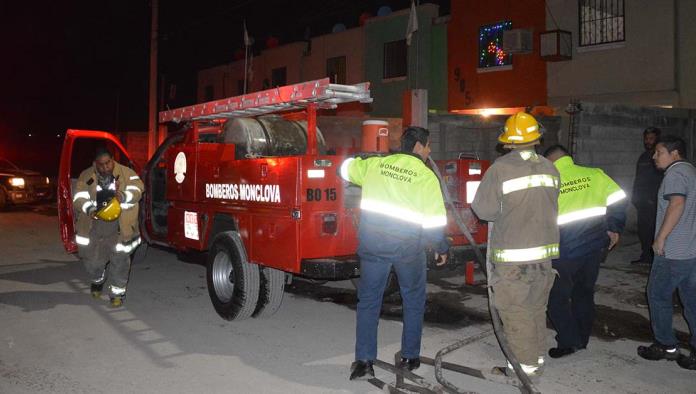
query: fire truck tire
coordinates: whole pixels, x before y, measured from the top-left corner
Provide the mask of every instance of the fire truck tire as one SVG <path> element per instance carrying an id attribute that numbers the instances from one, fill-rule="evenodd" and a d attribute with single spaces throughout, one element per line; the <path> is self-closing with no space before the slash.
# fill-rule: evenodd
<path id="1" fill-rule="evenodd" d="M 384 296 L 389 296 L 399 292 L 399 285 L 397 277 L 393 269 L 390 273 L 384 291 Z M 356 290 L 357 290 L 359 286 L 359 282 L 360 278 L 356 277 L 357 278 L 351 278 L 351 281 Z"/>
<path id="2" fill-rule="evenodd" d="M 258 265 L 249 263 L 241 238 L 237 232 L 229 231 L 217 235 L 208 254 L 207 269 L 207 283 L 209 295 L 216 311 L 225 320 L 240 320 L 248 318 L 255 312 L 259 295 L 260 282 Z"/>
<path id="3" fill-rule="evenodd" d="M 285 278 L 286 274 L 282 271 L 268 267 L 263 267 L 259 266 L 260 274 L 260 288 L 259 297 L 256 309 L 253 314 L 253 317 L 261 318 L 271 316 L 277 312 L 282 303 L 284 292 Z"/>

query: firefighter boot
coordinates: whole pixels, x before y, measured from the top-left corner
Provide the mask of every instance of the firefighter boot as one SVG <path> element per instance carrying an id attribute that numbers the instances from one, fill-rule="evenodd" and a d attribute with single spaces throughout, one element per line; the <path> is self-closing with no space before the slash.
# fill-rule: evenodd
<path id="1" fill-rule="evenodd" d="M 113 308 L 117 308 L 122 306 L 123 302 L 123 297 L 119 296 L 114 296 L 110 298 L 110 306 Z"/>
<path id="2" fill-rule="evenodd" d="M 90 287 L 90 292 L 92 297 L 96 299 L 100 298 L 103 288 L 103 283 L 100 284 L 92 283 Z"/>

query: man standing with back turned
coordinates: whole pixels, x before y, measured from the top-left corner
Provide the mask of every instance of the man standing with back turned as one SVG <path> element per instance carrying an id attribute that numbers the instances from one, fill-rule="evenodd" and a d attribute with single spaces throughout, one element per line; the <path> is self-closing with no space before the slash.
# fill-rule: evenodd
<path id="1" fill-rule="evenodd" d="M 536 153 L 534 149 L 542 135 L 539 125 L 532 115 L 520 111 L 506 121 L 504 131 L 497 139 L 511 152 L 497 159 L 485 174 L 475 196 L 472 207 L 479 218 L 494 223 L 488 252 L 493 266 L 489 281 L 494 297 L 494 305 L 500 315 L 511 350 L 519 361 L 524 372 L 531 377 L 538 377 L 542 372 L 546 347 L 546 309 L 549 292 L 555 280 L 551 260 L 559 255 L 559 236 L 557 222 L 559 186 L 559 173 L 550 161 Z M 514 374 L 510 362 L 505 374 Z"/>
<path id="2" fill-rule="evenodd" d="M 432 248 L 442 264 L 446 263 L 448 247 L 444 234 L 447 217 L 439 182 L 432 171 L 424 163 L 430 154 L 429 131 L 420 127 L 408 127 L 401 136 L 401 152 L 383 157 L 350 158 L 343 162 L 340 168 L 340 174 L 342 178 L 362 187 L 358 253 L 361 273 L 358 291 L 355 361 L 351 366 L 350 380 L 374 378 L 373 362 L 377 357 L 377 341 L 378 325 L 384 291 L 392 266 L 397 276 L 403 301 L 403 327 L 400 368 L 414 370 L 420 366 L 421 337 L 426 297 L 426 248 Z"/>
<path id="3" fill-rule="evenodd" d="M 552 262 L 554 268 L 558 273 L 549 297 L 548 315 L 557 333 L 557 347 L 549 349 L 549 357 L 556 358 L 566 356 L 587 347 L 592 329 L 594 318 L 594 290 L 599 271 L 600 264 L 606 248 L 611 249 L 617 244 L 625 223 L 626 194 L 615 182 L 600 169 L 576 165 L 566 149 L 559 144 L 547 149 L 544 155 L 553 162 L 560 173 L 561 179 L 558 222 L 560 234 L 560 257 Z"/>

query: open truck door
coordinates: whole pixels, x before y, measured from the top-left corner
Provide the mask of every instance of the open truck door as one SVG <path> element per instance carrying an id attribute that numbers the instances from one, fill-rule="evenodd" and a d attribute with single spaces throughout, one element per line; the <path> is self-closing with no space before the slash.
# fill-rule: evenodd
<path id="1" fill-rule="evenodd" d="M 77 253 L 77 245 L 75 241 L 75 211 L 73 207 L 73 200 L 74 190 L 79 174 L 93 164 L 95 151 L 98 146 L 105 146 L 113 155 L 115 161 L 132 168 L 139 173 L 139 169 L 134 165 L 126 150 L 117 137 L 107 132 L 99 131 L 69 129 L 66 134 L 61 153 L 58 177 L 58 185 L 57 196 L 60 233 L 66 251 L 70 253 Z"/>

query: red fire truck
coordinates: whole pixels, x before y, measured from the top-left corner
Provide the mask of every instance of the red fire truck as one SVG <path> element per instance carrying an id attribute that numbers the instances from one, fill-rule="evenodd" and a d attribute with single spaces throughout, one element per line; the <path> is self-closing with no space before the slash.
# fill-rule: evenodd
<path id="1" fill-rule="evenodd" d="M 142 236 L 147 243 L 164 246 L 181 252 L 192 251 L 206 252 L 208 291 L 215 309 L 220 316 L 229 320 L 271 315 L 280 307 L 286 283 L 291 275 L 324 280 L 348 279 L 359 275 L 359 262 L 356 255 L 359 189 L 342 181 L 335 171 L 345 157 L 329 154 L 322 134 L 316 127 L 317 109 L 332 108 L 344 102 L 371 102 L 369 84 L 343 85 L 331 84 L 328 78 L 162 112 L 158 115 L 160 126 L 167 125 L 170 132 L 141 173 L 146 189 L 140 208 Z M 75 252 L 71 177 L 76 173 L 72 157 L 76 142 L 82 139 L 108 141 L 117 150 L 116 157 L 123 164 L 130 163 L 128 153 L 114 136 L 106 132 L 70 130 L 66 134 L 61 160 L 58 199 L 62 238 L 68 252 Z M 458 200 L 452 208 L 462 210 L 471 225 L 477 220 L 468 211 L 468 204 L 473 197 L 473 188 L 486 167 L 475 159 L 440 162 L 447 183 Z M 456 231 L 451 231 L 454 243 L 460 249 L 472 248 Z M 485 231 L 477 231 L 476 248 L 485 243 Z"/>

